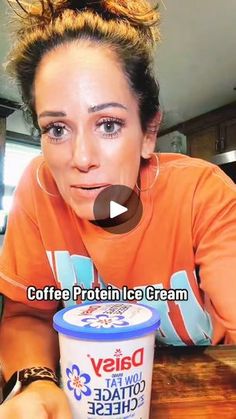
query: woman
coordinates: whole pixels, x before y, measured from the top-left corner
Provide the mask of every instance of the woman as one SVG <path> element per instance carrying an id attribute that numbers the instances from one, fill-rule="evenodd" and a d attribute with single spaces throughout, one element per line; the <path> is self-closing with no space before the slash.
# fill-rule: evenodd
<path id="1" fill-rule="evenodd" d="M 156 26 L 160 15 L 144 1 L 41 1 L 41 9 L 36 7 L 22 20 L 18 43 L 11 56 L 10 65 L 22 91 L 22 97 L 36 128 L 40 129 L 43 156 L 34 160 L 27 169 L 16 191 L 0 263 L 0 290 L 5 297 L 4 313 L 0 332 L 2 369 L 7 381 L 15 371 L 40 366 L 49 369 L 45 380 L 39 381 L 37 374 L 31 371 L 31 378 L 17 396 L 3 404 L 0 410 L 4 418 L 23 418 L 27 404 L 27 418 L 69 418 L 70 414 L 66 398 L 53 379 L 58 360 L 58 339 L 52 328 L 52 317 L 60 303 L 55 299 L 37 300 L 28 297 L 27 286 L 43 289 L 46 285 L 71 290 L 75 284 L 88 288 L 113 286 L 146 289 L 147 285 L 153 285 L 153 291 L 167 289 L 187 291 L 188 300 L 174 300 L 169 294 L 169 300 L 148 295 L 143 301 L 158 308 L 161 313 L 162 327 L 156 338 L 160 343 L 177 345 L 216 344 L 222 341 L 236 343 L 235 277 L 236 267 L 236 191 L 234 183 L 216 167 L 206 162 L 181 155 L 155 155 L 154 150 L 160 118 L 158 90 L 151 68 L 153 47 L 159 36 Z M 112 185 L 123 185 L 138 193 L 143 205 L 143 213 L 140 221 L 131 231 L 114 235 L 94 222 L 94 202 L 99 193 Z M 62 302 L 67 305 L 76 303 L 72 300 Z M 126 217 L 121 223 L 131 221 Z"/>

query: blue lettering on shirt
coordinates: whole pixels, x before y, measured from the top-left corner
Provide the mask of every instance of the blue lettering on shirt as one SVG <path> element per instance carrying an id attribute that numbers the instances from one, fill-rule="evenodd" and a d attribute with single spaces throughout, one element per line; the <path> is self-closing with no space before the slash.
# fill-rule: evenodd
<path id="1" fill-rule="evenodd" d="M 188 292 L 188 301 L 174 301 L 178 307 L 181 314 L 184 326 L 192 342 L 197 345 L 207 345 L 211 344 L 212 329 L 212 325 L 210 317 L 206 310 L 202 308 L 197 299 L 192 288 L 187 275 L 186 271 L 180 271 L 172 275 L 170 279 L 170 288 L 175 289 L 186 289 Z M 55 269 L 52 262 L 51 252 L 47 252 L 49 262 L 58 282 L 60 283 L 61 289 L 68 289 L 72 293 L 73 286 L 77 284 L 86 289 L 92 288 L 94 280 L 95 267 L 91 258 L 85 256 L 75 255 L 70 255 L 68 251 L 54 251 Z M 169 306 L 167 301 L 159 300 L 148 301 L 144 299 L 140 302 L 155 308 L 159 310 L 161 317 L 161 328 L 157 333 L 157 340 L 162 343 L 172 345 L 186 345 L 181 337 L 181 334 L 174 325 L 172 321 Z M 106 288 L 106 284 L 98 273 L 98 282 L 100 288 Z M 65 306 L 69 307 L 75 304 L 74 300 L 64 301 Z M 159 284 L 151 285 L 157 289 L 163 289 L 163 284 Z M 135 287 L 144 289 L 146 286 Z"/>

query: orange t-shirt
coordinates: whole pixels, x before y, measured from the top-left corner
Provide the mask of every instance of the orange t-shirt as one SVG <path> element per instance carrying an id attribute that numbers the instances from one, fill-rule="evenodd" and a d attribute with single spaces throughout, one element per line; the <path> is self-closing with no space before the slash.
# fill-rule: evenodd
<path id="1" fill-rule="evenodd" d="M 41 165 L 40 171 L 41 181 L 50 192 L 58 196 L 47 195 L 37 184 L 37 169 L 43 160 L 41 156 L 34 159 L 25 172 L 15 192 L 13 207 L 9 216 L 8 225 L 0 261 L 0 292 L 13 300 L 41 309 L 57 309 L 59 302 L 54 300 L 30 301 L 27 297 L 27 287 L 34 286 L 38 289 L 51 286 L 72 291 L 74 284 L 86 289 L 97 287 L 102 289 L 110 286 L 120 289 L 125 285 L 130 288 L 143 290 L 143 298 L 141 302 L 157 308 L 161 315 L 161 327 L 156 336 L 160 343 L 176 345 L 214 344 L 225 338 L 226 342 L 236 342 L 236 185 L 217 167 L 204 161 L 177 154 L 160 154 L 160 172 L 154 185 L 150 190 L 141 193 L 143 208 L 143 216 L 136 228 L 125 234 L 112 234 L 89 222 L 80 219 L 58 194 L 54 181 L 45 165 Z M 159 290 L 187 290 L 188 300 L 167 300 L 146 293 L 146 289 Z M 141 171 L 141 186 L 151 184 L 154 174 L 153 162 Z M 67 306 L 80 302 L 71 298 L 63 304 Z"/>

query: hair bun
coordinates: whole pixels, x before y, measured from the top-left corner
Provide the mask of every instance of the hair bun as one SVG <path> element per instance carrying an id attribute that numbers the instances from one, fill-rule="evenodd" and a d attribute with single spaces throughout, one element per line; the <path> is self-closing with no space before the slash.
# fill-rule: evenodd
<path id="1" fill-rule="evenodd" d="M 94 12 L 99 14 L 104 19 L 109 20 L 111 19 L 124 20 L 132 25 L 137 27 L 141 30 L 145 32 L 150 32 L 146 29 L 156 26 L 159 22 L 160 18 L 158 11 L 158 2 L 155 6 L 151 6 L 147 0 L 69 0 L 64 3 L 66 8 L 70 8 L 76 10 L 90 10 Z M 151 30 L 152 34 L 152 38 L 159 40 L 159 31 Z"/>
<path id="2" fill-rule="evenodd" d="M 100 12 L 105 7 L 103 6 L 104 0 L 71 0 L 67 2 L 67 7 L 76 10 L 81 10 L 88 9 Z"/>
<path id="3" fill-rule="evenodd" d="M 114 18 L 116 14 L 112 13 L 112 12 L 108 6 L 107 1 L 103 0 L 69 0 L 69 1 L 65 3 L 65 6 L 70 9 L 77 11 L 91 11 L 96 13 L 103 17 L 105 19 L 110 19 Z"/>
<path id="4" fill-rule="evenodd" d="M 27 32 L 27 25 L 30 31 L 29 21 L 31 25 L 39 25 L 46 26 L 55 19 L 63 14 L 67 10 L 71 10 L 80 13 L 88 11 L 97 14 L 107 21 L 111 20 L 124 21 L 128 24 L 137 28 L 147 40 L 153 42 L 160 39 L 159 32 L 157 25 L 159 22 L 158 4 L 154 7 L 150 5 L 147 0 L 52 0 L 36 0 L 32 2 L 28 0 L 7 0 L 10 5 L 18 16 L 22 18 L 22 30 L 19 31 L 19 35 Z M 23 11 L 25 15 L 21 15 Z"/>

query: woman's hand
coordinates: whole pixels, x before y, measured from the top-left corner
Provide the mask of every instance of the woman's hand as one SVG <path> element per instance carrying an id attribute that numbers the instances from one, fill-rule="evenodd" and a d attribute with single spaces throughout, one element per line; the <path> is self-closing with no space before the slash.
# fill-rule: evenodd
<path id="1" fill-rule="evenodd" d="M 20 393 L 0 406 L 0 419 L 36 419 L 72 419 L 72 415 L 67 398 L 64 392 L 52 382 L 44 380 L 46 381 L 37 381 L 30 384 Z"/>

